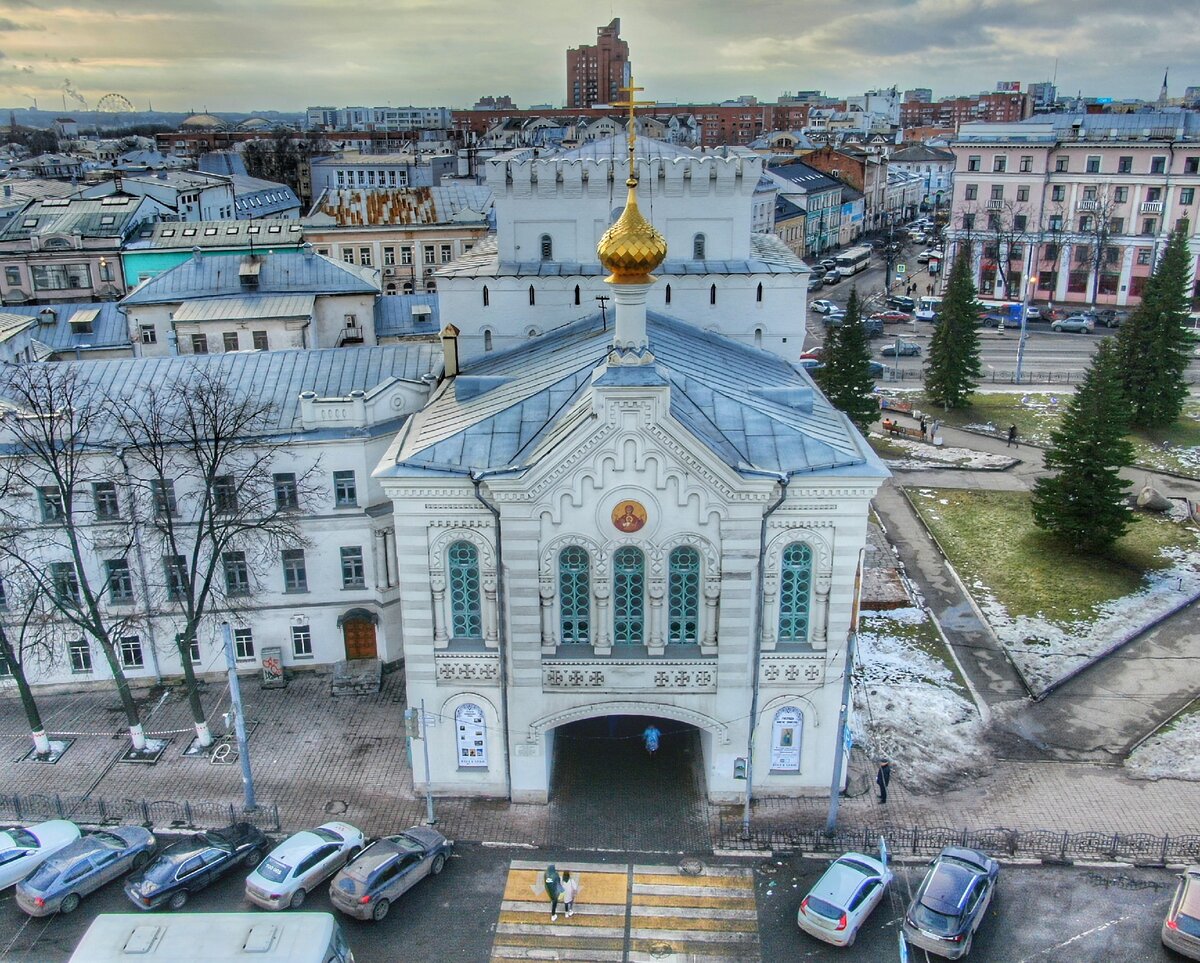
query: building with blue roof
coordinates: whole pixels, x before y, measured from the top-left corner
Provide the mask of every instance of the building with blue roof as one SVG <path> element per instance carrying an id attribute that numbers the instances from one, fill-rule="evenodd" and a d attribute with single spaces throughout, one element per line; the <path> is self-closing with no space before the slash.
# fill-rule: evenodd
<path id="1" fill-rule="evenodd" d="M 141 283 L 121 302 L 138 356 L 148 357 L 180 353 L 208 354 L 226 351 L 337 347 L 375 343 L 375 302 L 380 292 L 378 271 L 325 258 L 306 245 L 302 250 L 247 254 L 216 254 L 206 257 L 198 250 L 188 260 Z"/>
<path id="2" fill-rule="evenodd" d="M 439 294 L 444 376 L 423 408 L 404 424 L 373 473 L 394 504 L 408 705 L 424 703 L 445 724 L 423 727 L 424 746 L 413 752 L 414 780 L 444 794 L 498 796 L 534 803 L 550 801 L 556 753 L 603 752 L 613 772 L 622 769 L 620 739 L 603 745 L 575 738 L 583 719 L 630 716 L 648 719 L 696 749 L 697 771 L 710 801 L 727 803 L 753 797 L 828 793 L 843 742 L 838 720 L 870 500 L 889 473 L 853 425 L 776 345 L 725 333 L 742 319 L 720 298 L 696 309 L 665 293 L 693 276 L 712 284 L 718 257 L 731 275 L 802 277 L 790 252 L 777 260 L 749 231 L 749 204 L 762 168 L 738 152 L 711 159 L 658 151 L 613 173 L 636 172 L 626 195 L 608 199 L 609 181 L 587 156 L 546 162 L 526 183 L 526 158 L 497 161 L 516 186 L 509 212 L 497 193 L 498 239 L 446 271 L 439 283 L 470 276 L 492 291 L 530 291 L 527 304 L 510 308 L 525 337 L 485 338 L 481 351 L 462 350 L 467 330 L 488 332 L 489 302 L 464 303 Z M 748 230 L 736 240 L 714 226 L 728 209 L 704 187 L 693 194 L 666 172 L 680 161 L 692 182 L 725 184 Z M 571 285 L 600 282 L 609 299 L 602 309 L 571 295 Z M 712 253 L 692 250 L 694 226 L 712 213 Z M 565 246 L 538 259 L 540 233 Z M 619 216 L 593 219 L 601 204 Z M 539 226 L 535 210 L 553 212 Z M 600 233 L 594 252 L 584 242 Z"/>

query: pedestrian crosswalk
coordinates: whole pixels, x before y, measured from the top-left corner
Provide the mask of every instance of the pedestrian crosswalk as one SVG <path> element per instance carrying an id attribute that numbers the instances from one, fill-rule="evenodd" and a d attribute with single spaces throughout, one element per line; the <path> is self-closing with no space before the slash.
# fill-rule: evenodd
<path id="1" fill-rule="evenodd" d="M 760 953 L 753 871 L 742 867 L 705 867 L 699 875 L 685 875 L 677 866 L 629 865 L 598 863 L 561 863 L 558 871 L 569 869 L 581 885 L 573 917 L 567 918 L 560 908 L 557 920 L 551 920 L 549 903 L 541 882 L 544 864 L 515 859 L 510 864 L 491 956 L 492 963 L 528 959 L 634 963 L 677 963 L 760 962 Z"/>

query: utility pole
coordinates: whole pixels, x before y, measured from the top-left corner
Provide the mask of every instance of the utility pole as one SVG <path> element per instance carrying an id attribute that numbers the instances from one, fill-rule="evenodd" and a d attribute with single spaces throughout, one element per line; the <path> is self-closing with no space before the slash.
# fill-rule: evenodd
<path id="1" fill-rule="evenodd" d="M 252 812 L 257 809 L 254 790 L 238 675 L 237 674 L 232 632 L 228 621 L 221 623 L 229 682 L 232 708 L 235 719 L 235 727 L 244 791 L 244 812 Z"/>
<path id="2" fill-rule="evenodd" d="M 420 730 L 423 749 L 425 776 L 426 801 L 427 815 L 426 824 L 432 826 L 436 824 L 431 786 L 431 778 L 429 750 L 428 718 L 425 712 L 425 702 L 423 697 L 420 705 L 421 719 Z"/>
<path id="3" fill-rule="evenodd" d="M 842 698 L 840 706 L 835 753 L 834 768 L 831 784 L 830 803 L 825 832 L 831 833 L 836 829 L 843 768 L 846 751 L 846 733 L 851 693 L 852 670 L 854 666 L 856 639 L 856 631 L 851 631 L 848 637 L 846 660 L 844 671 Z"/>
<path id="4" fill-rule="evenodd" d="M 603 330 L 607 331 L 607 321 L 606 310 L 607 304 L 611 298 L 606 295 L 596 296 L 595 300 L 600 304 L 602 319 Z"/>

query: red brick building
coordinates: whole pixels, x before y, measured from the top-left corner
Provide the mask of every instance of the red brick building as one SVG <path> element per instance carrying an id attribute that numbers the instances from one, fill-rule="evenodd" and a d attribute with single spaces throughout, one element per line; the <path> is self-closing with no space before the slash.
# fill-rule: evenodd
<path id="1" fill-rule="evenodd" d="M 566 50 L 566 106 L 573 108 L 588 108 L 597 103 L 609 103 L 622 98 L 619 89 L 624 84 L 625 70 L 629 60 L 629 45 L 619 37 L 620 19 L 615 17 L 607 26 L 597 28 L 597 41 L 595 45 L 584 45 Z"/>
<path id="2" fill-rule="evenodd" d="M 934 103 L 925 103 L 917 101 L 905 101 L 900 108 L 900 124 L 903 130 L 913 127 L 936 127 L 957 130 L 962 123 L 982 121 L 998 123 L 1009 123 L 1023 120 L 1032 115 L 1032 102 L 1027 94 L 1016 92 L 993 92 L 974 96 L 944 99 Z"/>

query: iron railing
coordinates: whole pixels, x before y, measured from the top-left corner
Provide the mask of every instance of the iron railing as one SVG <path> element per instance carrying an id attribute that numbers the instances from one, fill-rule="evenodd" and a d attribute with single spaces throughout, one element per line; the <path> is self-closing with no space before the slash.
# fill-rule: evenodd
<path id="1" fill-rule="evenodd" d="M 250 822 L 266 832 L 280 832 L 278 805 L 260 803 L 254 812 L 246 813 L 235 803 L 200 801 L 109 799 L 92 796 L 65 796 L 55 793 L 33 793 L 29 794 L 0 794 L 0 821 L 28 822 L 49 819 L 69 819 L 82 824 L 98 826 L 137 823 L 152 829 L 168 830 L 220 828 L 236 822 Z"/>

